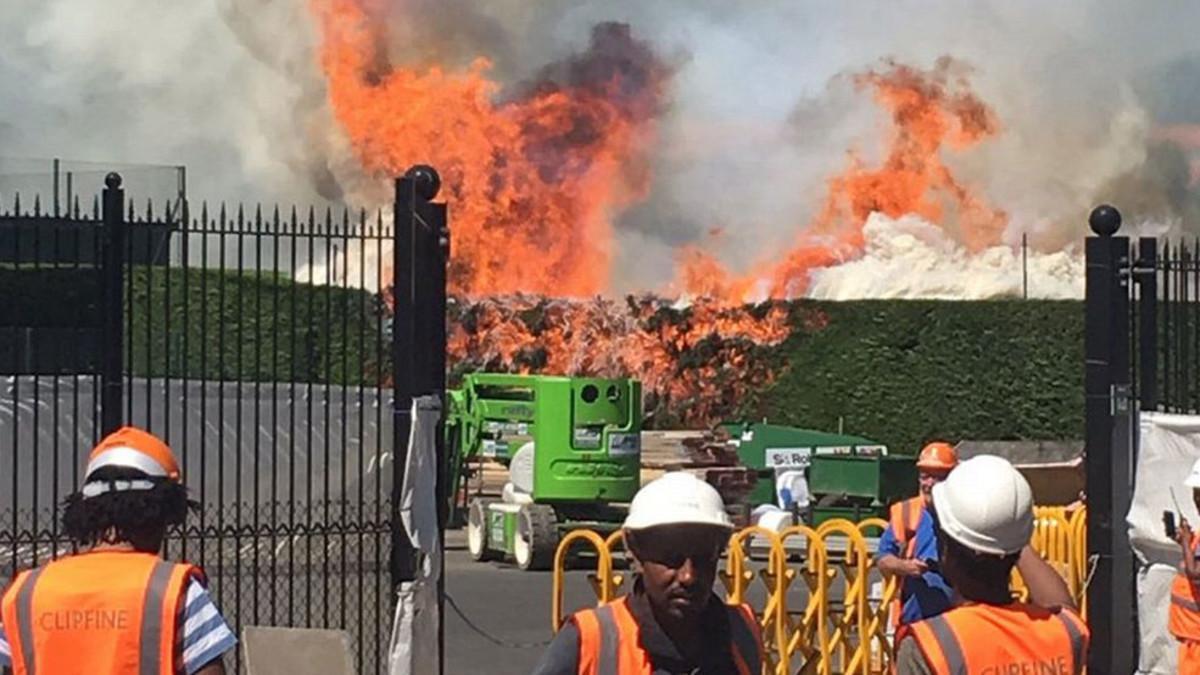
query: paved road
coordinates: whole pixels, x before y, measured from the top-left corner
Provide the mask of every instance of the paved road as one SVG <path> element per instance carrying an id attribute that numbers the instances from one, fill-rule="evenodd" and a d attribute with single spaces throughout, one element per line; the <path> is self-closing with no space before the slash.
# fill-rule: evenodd
<path id="1" fill-rule="evenodd" d="M 471 621 L 494 637 L 522 646 L 497 646 L 470 628 L 446 603 L 446 673 L 478 673 L 490 675 L 529 675 L 551 637 L 550 620 L 552 576 L 549 572 L 523 572 L 514 566 L 497 563 L 476 563 L 470 560 L 461 533 L 449 531 L 447 539 L 446 582 L 447 592 Z M 568 579 L 567 606 L 571 608 L 594 603 L 583 572 L 571 572 Z"/>
<path id="2" fill-rule="evenodd" d="M 446 588 L 466 616 L 481 629 L 510 645 L 495 645 L 468 626 L 447 602 L 446 609 L 446 673 L 484 673 L 490 675 L 529 675 L 551 637 L 550 624 L 552 576 L 549 572 L 522 572 L 514 566 L 501 563 L 474 563 L 465 549 L 465 537 L 462 531 L 450 531 L 447 535 Z M 568 611 L 595 604 L 595 600 L 584 571 L 568 572 L 564 605 Z M 802 581 L 796 580 L 788 595 L 788 603 L 793 610 L 805 607 L 807 591 Z M 766 603 L 762 583 L 756 580 L 746 597 L 753 607 L 762 607 Z M 837 607 L 844 591 L 844 581 L 839 578 L 830 589 L 831 606 Z M 718 583 L 720 595 L 725 593 Z"/>

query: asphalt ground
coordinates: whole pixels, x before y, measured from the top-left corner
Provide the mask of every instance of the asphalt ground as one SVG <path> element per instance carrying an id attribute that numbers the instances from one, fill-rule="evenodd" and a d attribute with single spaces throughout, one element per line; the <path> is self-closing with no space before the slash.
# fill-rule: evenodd
<path id="1" fill-rule="evenodd" d="M 445 610 L 445 673 L 476 673 L 492 675 L 526 675 L 531 672 L 552 636 L 551 622 L 552 574 L 548 572 L 524 572 L 514 565 L 498 562 L 477 563 L 471 560 L 466 548 L 464 531 L 448 531 L 447 536 L 445 587 L 448 595 Z M 572 571 L 567 574 L 565 605 L 569 610 L 595 604 L 594 596 L 589 589 L 585 571 Z M 455 611 L 452 602 L 460 609 L 466 620 Z M 476 628 L 467 624 L 468 619 Z"/>
<path id="2" fill-rule="evenodd" d="M 525 675 L 531 672 L 552 636 L 551 627 L 552 575 L 548 572 L 526 572 L 509 563 L 497 562 L 478 563 L 471 560 L 465 545 L 465 533 L 461 531 L 447 531 L 446 589 L 449 596 L 445 609 L 446 673 L 484 673 L 492 675 Z M 564 611 L 568 612 L 596 604 L 587 576 L 588 569 L 567 571 L 565 579 Z M 804 609 L 808 594 L 803 583 L 798 580 L 791 587 L 787 603 L 793 611 Z M 762 581 L 755 579 L 746 599 L 756 608 L 764 607 L 766 595 Z M 830 590 L 830 602 L 836 605 L 844 587 L 839 579 Z M 718 581 L 717 592 L 724 597 L 724 588 Z M 456 605 L 465 617 L 459 615 L 452 605 Z M 751 565 L 758 568 L 763 562 L 755 561 Z"/>

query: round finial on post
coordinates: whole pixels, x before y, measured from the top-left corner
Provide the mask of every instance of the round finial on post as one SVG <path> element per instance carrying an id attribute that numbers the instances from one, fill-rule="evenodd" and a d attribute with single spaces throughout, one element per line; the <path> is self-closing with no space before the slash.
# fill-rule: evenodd
<path id="1" fill-rule="evenodd" d="M 1089 219 L 1089 224 L 1093 232 L 1102 237 L 1112 236 L 1119 230 L 1122 221 L 1119 211 L 1114 207 L 1106 203 L 1095 208 L 1091 213 Z"/>
<path id="2" fill-rule="evenodd" d="M 434 199 L 440 190 L 441 183 L 440 174 L 431 166 L 422 164 L 413 166 L 406 172 L 406 176 L 414 181 L 416 185 L 417 194 L 422 198 L 427 201 Z"/>
<path id="3" fill-rule="evenodd" d="M 122 177 L 117 172 L 109 172 L 105 178 L 105 184 L 107 188 L 112 189 L 120 188 L 122 184 Z"/>

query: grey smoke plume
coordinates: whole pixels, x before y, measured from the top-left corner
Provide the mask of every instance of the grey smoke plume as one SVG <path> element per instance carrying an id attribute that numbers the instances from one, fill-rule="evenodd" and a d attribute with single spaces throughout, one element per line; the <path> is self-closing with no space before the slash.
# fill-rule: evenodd
<path id="1" fill-rule="evenodd" d="M 58 157 L 94 161 L 188 165 L 196 192 L 226 198 L 283 196 L 295 188 L 287 160 L 273 141 L 286 120 L 295 83 L 253 58 L 210 2 L 158 3 L 124 0 L 96 3 L 77 0 L 5 0 L 5 21 L 0 22 L 0 87 L 0 154 L 7 156 Z"/>
<path id="2" fill-rule="evenodd" d="M 732 3 L 710 0 L 567 0 L 556 2 L 437 0 L 368 0 L 380 24 L 382 65 L 462 64 L 480 55 L 492 58 L 497 79 L 514 86 L 586 44 L 592 24 L 608 20 L 624 21 L 677 65 L 670 108 L 662 113 L 653 191 L 647 201 L 618 216 L 617 291 L 660 285 L 672 276 L 671 253 L 678 244 L 703 242 L 719 227 L 721 259 L 743 268 L 791 241 L 820 203 L 826 178 L 845 167 L 847 148 L 870 158 L 882 146 L 883 119 L 866 92 L 856 92 L 846 77 L 890 56 L 923 68 L 945 53 L 974 67 L 973 86 L 995 110 L 1004 130 L 998 137 L 948 162 L 1011 216 L 1010 238 L 1029 232 L 1034 246 L 1054 250 L 1082 235 L 1088 209 L 1100 199 L 1117 202 L 1130 220 L 1192 222 L 1200 212 L 1191 185 L 1191 153 L 1160 128 L 1200 122 L 1200 67 L 1191 30 L 1200 23 L 1200 4 L 1189 2 L 1128 3 L 1117 0 L 801 3 L 778 0 Z M 335 200 L 369 193 L 325 103 L 313 24 L 302 0 L 226 0 L 155 3 L 133 0 L 5 0 L 8 21 L 0 22 L 0 154 L 186 164 L 193 196 L 292 201 Z"/>

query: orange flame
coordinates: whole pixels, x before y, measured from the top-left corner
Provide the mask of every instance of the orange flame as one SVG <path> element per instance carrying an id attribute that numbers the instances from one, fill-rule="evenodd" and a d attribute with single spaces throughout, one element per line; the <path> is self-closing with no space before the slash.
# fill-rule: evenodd
<path id="1" fill-rule="evenodd" d="M 871 213 L 878 212 L 895 218 L 911 213 L 956 231 L 971 251 L 997 242 L 1007 222 L 1007 214 L 991 206 L 957 179 L 941 158 L 943 147 L 962 151 L 997 133 L 996 115 L 968 88 L 965 67 L 945 56 L 930 71 L 924 71 L 889 61 L 883 71 L 870 71 L 855 77 L 856 86 L 872 89 L 876 100 L 889 112 L 892 131 L 886 155 L 878 167 L 868 167 L 852 152 L 847 170 L 829 180 L 825 203 L 811 224 L 800 235 L 795 245 L 782 259 L 756 266 L 771 270 L 759 281 L 767 283 L 767 295 L 777 298 L 795 297 L 804 294 L 811 269 L 829 266 L 860 254 L 864 245 L 862 229 Z M 686 251 L 682 263 L 683 286 L 693 293 L 714 293 L 733 301 L 745 301 L 747 291 L 755 287 L 756 277 L 732 278 L 711 256 L 698 251 Z"/>
<path id="2" fill-rule="evenodd" d="M 942 161 L 941 152 L 971 147 L 998 131 L 994 114 L 967 88 L 964 68 L 945 58 L 928 72 L 893 63 L 854 78 L 889 112 L 893 131 L 885 158 L 874 168 L 852 153 L 847 170 L 829 180 L 824 206 L 783 257 L 766 259 L 755 274 L 736 275 L 699 246 L 678 250 L 679 287 L 698 299 L 677 308 L 655 298 L 564 300 L 598 295 L 609 289 L 614 213 L 644 197 L 651 186 L 647 156 L 671 71 L 623 25 L 597 25 L 588 52 L 545 69 L 536 83 L 507 92 L 489 78 L 490 62 L 481 57 L 464 69 L 418 68 L 387 63 L 382 53 L 387 37 L 359 0 L 309 0 L 322 32 L 321 59 L 333 112 L 367 175 L 391 178 L 415 163 L 431 163 L 442 173 L 445 199 L 450 203 L 454 243 L 449 286 L 459 299 L 452 304 L 449 346 L 457 369 L 635 376 L 644 382 L 650 405 L 669 423 L 706 424 L 732 412 L 777 374 L 765 349 L 787 338 L 800 310 L 769 303 L 752 308 L 741 304 L 752 294 L 779 299 L 803 294 L 810 271 L 860 254 L 864 245 L 862 228 L 872 211 L 895 217 L 911 213 L 956 229 L 967 244 L 976 248 L 996 241 L 1007 217 L 961 183 Z M 814 313 L 798 318 L 805 330 L 821 330 L 826 318 Z"/>
<path id="3" fill-rule="evenodd" d="M 501 88 L 487 77 L 491 62 L 482 57 L 460 72 L 379 66 L 377 25 L 356 0 L 311 0 L 322 32 L 321 58 L 333 111 L 368 174 L 397 176 L 412 164 L 426 162 L 438 167 L 453 210 L 454 256 L 449 274 L 451 291 L 468 295 L 525 292 L 585 297 L 608 289 L 613 233 L 610 219 L 614 211 L 643 197 L 650 187 L 641 152 L 651 144 L 657 112 L 669 72 L 645 45 L 633 39 L 627 26 L 607 23 L 595 28 L 589 53 L 545 72 L 545 78 L 506 103 L 495 102 Z"/>
<path id="4" fill-rule="evenodd" d="M 768 304 L 752 309 L 727 306 L 707 298 L 687 306 L 673 306 L 651 296 L 627 298 L 624 304 L 612 299 L 570 300 L 518 295 L 488 298 L 454 307 L 449 350 L 460 357 L 457 368 L 638 377 L 648 393 L 648 406 L 674 423 L 706 424 L 736 411 L 751 393 L 768 385 L 775 375 L 764 350 L 790 335 L 788 311 L 783 305 Z"/>

